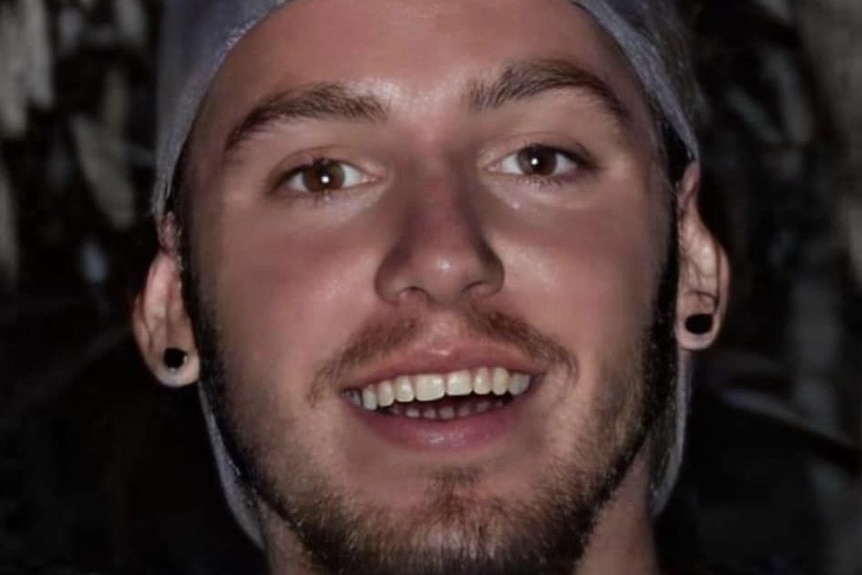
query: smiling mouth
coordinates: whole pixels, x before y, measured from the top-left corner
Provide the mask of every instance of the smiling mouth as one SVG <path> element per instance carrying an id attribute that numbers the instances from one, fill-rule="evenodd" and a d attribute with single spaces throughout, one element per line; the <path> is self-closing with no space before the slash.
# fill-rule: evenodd
<path id="1" fill-rule="evenodd" d="M 528 392 L 533 384 L 533 376 L 525 373 L 510 371 L 501 367 L 481 367 L 475 369 L 441 373 L 427 373 L 411 375 L 403 375 L 368 385 L 360 389 L 352 389 L 345 392 L 346 398 L 355 405 L 369 412 L 409 418 L 448 421 L 485 413 L 506 406 L 516 398 Z"/>

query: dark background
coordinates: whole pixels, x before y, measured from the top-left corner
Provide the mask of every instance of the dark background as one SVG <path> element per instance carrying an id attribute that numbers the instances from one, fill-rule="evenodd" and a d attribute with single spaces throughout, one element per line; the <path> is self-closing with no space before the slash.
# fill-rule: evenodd
<path id="1" fill-rule="evenodd" d="M 221 501 L 194 390 L 172 391 L 157 386 L 141 364 L 128 329 L 129 303 L 153 248 L 147 206 L 152 174 L 154 52 L 158 3 L 145 0 L 0 0 L 0 573 L 252 573 L 259 560 L 237 530 Z M 697 362 L 688 453 L 679 489 L 659 524 L 662 551 L 676 562 L 748 565 L 814 575 L 862 575 L 862 484 L 860 480 L 862 337 L 862 294 L 850 260 L 862 223 L 858 174 L 862 119 L 856 103 L 862 94 L 862 6 L 854 0 L 702 0 L 680 2 L 694 32 L 695 57 L 705 95 L 703 137 L 706 177 L 702 203 L 708 219 L 731 254 L 734 273 L 732 306 L 721 343 Z"/>

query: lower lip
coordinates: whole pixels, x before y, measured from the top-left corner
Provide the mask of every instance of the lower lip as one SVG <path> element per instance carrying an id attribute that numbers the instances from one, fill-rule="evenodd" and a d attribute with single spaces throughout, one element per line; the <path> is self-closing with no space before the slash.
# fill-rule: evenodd
<path id="1" fill-rule="evenodd" d="M 364 424 L 388 442 L 414 450 L 435 450 L 452 451 L 476 449 L 488 446 L 505 439 L 508 433 L 514 430 L 522 414 L 524 401 L 532 394 L 528 392 L 505 405 L 487 412 L 450 420 L 436 420 L 421 418 L 411 418 L 371 411 L 349 404 L 350 408 Z"/>

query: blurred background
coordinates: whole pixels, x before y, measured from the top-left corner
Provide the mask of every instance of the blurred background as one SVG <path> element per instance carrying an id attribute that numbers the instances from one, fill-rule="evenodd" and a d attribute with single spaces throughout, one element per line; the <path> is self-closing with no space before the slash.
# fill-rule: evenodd
<path id="1" fill-rule="evenodd" d="M 158 387 L 143 368 L 128 331 L 128 308 L 154 246 L 147 208 L 153 165 L 155 52 L 159 3 L 152 0 L 0 0 L 0 573 L 86 573 L 219 574 L 256 572 L 261 562 L 232 521 L 220 496 L 194 390 L 172 391 Z M 859 0 L 679 0 L 694 33 L 695 59 L 704 94 L 705 213 L 730 253 L 734 270 L 733 297 L 727 328 L 718 346 L 697 363 L 688 453 L 678 490 L 658 525 L 662 551 L 671 561 L 751 566 L 804 575 L 862 575 L 862 426 L 862 13 Z"/>

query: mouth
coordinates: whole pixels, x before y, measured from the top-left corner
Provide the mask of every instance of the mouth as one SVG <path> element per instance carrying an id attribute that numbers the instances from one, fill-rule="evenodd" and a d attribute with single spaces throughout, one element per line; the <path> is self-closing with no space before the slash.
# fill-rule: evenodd
<path id="1" fill-rule="evenodd" d="M 533 384 L 533 376 L 526 373 L 511 371 L 502 367 L 480 367 L 475 369 L 467 369 L 444 373 L 424 373 L 412 375 L 401 375 L 395 378 L 369 384 L 359 389 L 351 389 L 344 392 L 347 399 L 357 407 L 369 412 L 390 416 L 437 421 L 453 421 L 491 412 L 504 407 L 530 390 Z"/>

